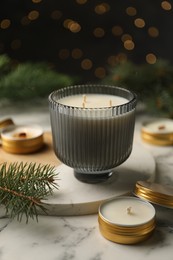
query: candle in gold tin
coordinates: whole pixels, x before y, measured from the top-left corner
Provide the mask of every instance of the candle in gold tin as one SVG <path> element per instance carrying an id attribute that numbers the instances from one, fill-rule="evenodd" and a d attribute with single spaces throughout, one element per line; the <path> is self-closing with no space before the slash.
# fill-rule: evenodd
<path id="1" fill-rule="evenodd" d="M 152 144 L 165 146 L 168 145 L 172 145 L 173 143 L 173 120 L 169 119 L 157 119 L 159 120 L 155 120 L 148 122 L 143 123 L 143 125 L 141 131 L 141 136 L 144 141 L 149 143 Z"/>
<path id="2" fill-rule="evenodd" d="M 19 154 L 25 154 L 35 152 L 39 150 L 43 145 L 43 131 L 41 127 L 40 126 L 32 125 L 13 125 L 15 126 L 10 126 L 6 128 L 3 130 L 1 135 L 2 139 L 2 146 L 5 151 L 10 153 Z"/>
<path id="3" fill-rule="evenodd" d="M 135 244 L 143 241 L 151 235 L 155 228 L 155 210 L 153 206 L 149 203 L 142 200 L 134 197 L 129 197 L 124 196 L 105 201 L 99 208 L 99 214 L 98 218 L 100 231 L 103 236 L 107 239 L 117 243 L 126 244 Z"/>

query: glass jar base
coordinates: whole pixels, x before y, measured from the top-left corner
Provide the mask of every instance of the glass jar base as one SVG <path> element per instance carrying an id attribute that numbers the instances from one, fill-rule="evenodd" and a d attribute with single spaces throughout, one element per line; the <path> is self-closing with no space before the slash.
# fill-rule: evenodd
<path id="1" fill-rule="evenodd" d="M 75 170 L 74 171 L 74 175 L 76 178 L 78 180 L 85 183 L 94 184 L 107 181 L 112 175 L 113 171 L 102 172 L 94 173 L 87 173 L 79 172 Z"/>

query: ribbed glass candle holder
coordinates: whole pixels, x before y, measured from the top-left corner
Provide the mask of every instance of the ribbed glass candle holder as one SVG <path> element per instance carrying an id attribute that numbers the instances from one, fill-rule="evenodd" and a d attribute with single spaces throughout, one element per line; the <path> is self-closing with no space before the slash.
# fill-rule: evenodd
<path id="1" fill-rule="evenodd" d="M 105 85 L 75 85 L 52 92 L 49 97 L 50 116 L 54 150 L 56 155 L 64 164 L 74 168 L 74 173 L 77 178 L 82 181 L 92 183 L 103 181 L 110 177 L 114 168 L 124 162 L 129 156 L 132 150 L 135 119 L 136 95 L 129 90 L 113 86 Z M 112 99 L 107 106 L 88 107 L 83 103 L 81 101 L 81 106 L 68 104 L 63 104 L 63 98 L 68 97 L 72 99 L 77 95 L 82 97 L 80 99 L 85 99 L 91 94 L 98 95 L 98 100 L 101 94 L 103 98 L 108 95 L 112 97 L 124 98 L 125 102 L 123 104 L 117 105 L 112 104 Z"/>

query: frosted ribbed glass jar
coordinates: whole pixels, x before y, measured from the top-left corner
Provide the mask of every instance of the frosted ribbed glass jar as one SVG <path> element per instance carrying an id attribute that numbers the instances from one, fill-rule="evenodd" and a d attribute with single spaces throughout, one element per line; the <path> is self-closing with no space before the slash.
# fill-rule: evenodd
<path id="1" fill-rule="evenodd" d="M 76 85 L 53 91 L 49 97 L 49 106 L 54 150 L 56 155 L 62 163 L 71 167 L 74 168 L 74 174 L 76 178 L 84 182 L 95 183 L 106 180 L 107 178 L 111 176 L 113 169 L 124 162 L 129 156 L 132 149 L 135 119 L 136 95 L 129 90 L 113 86 L 105 85 Z"/>

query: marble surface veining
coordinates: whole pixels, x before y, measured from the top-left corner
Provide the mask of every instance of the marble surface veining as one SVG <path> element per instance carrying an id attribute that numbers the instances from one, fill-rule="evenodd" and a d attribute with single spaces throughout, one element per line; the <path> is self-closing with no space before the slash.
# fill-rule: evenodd
<path id="1" fill-rule="evenodd" d="M 16 219 L 12 221 L 6 217 L 3 207 L 1 205 L 0 210 L 0 260 L 67 260 L 71 259 L 78 260 L 107 260 L 111 259 L 126 260 L 124 259 L 133 260 L 135 259 L 140 260 L 159 260 L 166 259 L 173 260 L 173 210 L 158 207 L 156 208 L 157 216 L 157 226 L 155 231 L 149 239 L 137 245 L 120 245 L 107 240 L 102 236 L 99 230 L 97 218 L 97 214 L 92 215 L 68 217 L 61 217 L 39 216 L 38 222 L 30 219 L 27 225 L 24 218 L 20 224 Z M 149 145 L 142 142 L 139 132 L 141 126 L 141 122 L 146 118 L 146 114 L 137 115 L 135 135 L 149 152 L 153 155 L 156 161 L 156 179 L 158 182 L 172 186 L 173 184 L 173 147 L 161 147 Z M 25 107 L 24 109 L 11 107 L 10 106 L 5 110 L 1 108 L 0 113 L 0 118 L 8 117 L 12 117 L 17 124 L 26 123 L 39 123 L 45 130 L 50 129 L 49 113 L 46 106 L 43 107 L 36 105 L 29 108 Z"/>

